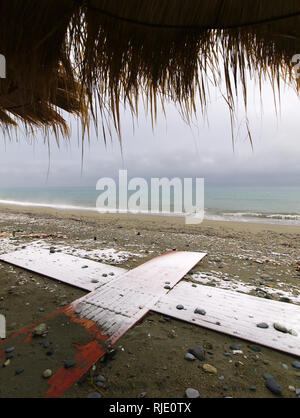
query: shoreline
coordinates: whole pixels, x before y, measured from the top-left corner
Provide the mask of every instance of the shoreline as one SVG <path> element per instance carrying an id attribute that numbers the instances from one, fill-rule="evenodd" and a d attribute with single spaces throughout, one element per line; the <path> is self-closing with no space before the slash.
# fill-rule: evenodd
<path id="1" fill-rule="evenodd" d="M 245 231 L 255 233 L 259 233 L 265 231 L 270 231 L 280 233 L 300 234 L 300 225 L 287 225 L 285 224 L 241 221 L 223 220 L 217 220 L 205 219 L 201 224 L 191 225 L 185 224 L 185 216 L 180 216 L 153 214 L 107 213 L 103 214 L 91 209 L 92 210 L 77 208 L 57 208 L 46 206 L 38 206 L 11 204 L 4 204 L 0 203 L 0 212 L 8 212 L 24 214 L 28 214 L 36 216 L 51 216 L 63 219 L 79 219 L 87 222 L 91 221 L 93 222 L 98 221 L 100 222 L 113 220 L 118 221 L 130 221 L 154 224 L 163 224 L 165 227 L 170 226 L 184 228 L 190 234 L 191 230 L 199 232 L 204 228 L 208 227 L 213 228 L 229 229 L 238 232 Z"/>

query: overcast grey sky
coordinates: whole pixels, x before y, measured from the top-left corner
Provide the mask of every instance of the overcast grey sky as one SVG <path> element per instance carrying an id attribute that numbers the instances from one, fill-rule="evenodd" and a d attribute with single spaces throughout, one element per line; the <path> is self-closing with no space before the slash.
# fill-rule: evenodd
<path id="1" fill-rule="evenodd" d="M 208 111 L 209 126 L 203 121 L 201 113 L 191 128 L 184 123 L 173 105 L 167 106 L 167 120 L 160 114 L 153 133 L 150 119 L 142 114 L 133 133 L 131 115 L 125 112 L 122 119 L 123 156 L 117 139 L 105 147 L 101 136 L 96 140 L 92 131 L 90 145 L 86 140 L 83 164 L 83 170 L 81 174 L 81 147 L 78 143 L 76 122 L 72 124 L 73 128 L 72 136 L 68 146 L 63 140 L 59 150 L 55 143 L 55 139 L 51 138 L 50 172 L 47 179 L 49 158 L 48 149 L 40 135 L 33 146 L 19 133 L 19 142 L 1 141 L 0 168 L 0 186 L 16 187 L 21 186 L 95 186 L 98 178 L 105 176 L 115 176 L 119 169 L 127 168 L 129 176 L 156 177 L 167 176 L 171 177 L 178 176 L 185 177 L 190 176 L 205 177 L 206 184 L 250 185 L 300 185 L 300 124 L 299 101 L 294 92 L 288 89 L 281 96 L 281 115 L 277 117 L 274 108 L 273 93 L 269 87 L 265 87 L 263 91 L 264 108 L 261 112 L 259 93 L 251 82 L 248 114 L 254 143 L 253 152 L 243 129 L 238 136 L 233 153 L 228 109 L 218 93 L 212 94 L 212 99 Z M 239 111 L 239 122 L 243 122 L 243 113 Z"/>

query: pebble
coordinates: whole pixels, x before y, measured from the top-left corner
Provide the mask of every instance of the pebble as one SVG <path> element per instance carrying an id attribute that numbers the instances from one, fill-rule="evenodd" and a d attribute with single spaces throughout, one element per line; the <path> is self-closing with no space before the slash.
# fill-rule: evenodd
<path id="1" fill-rule="evenodd" d="M 292 301 L 288 298 L 286 297 L 280 297 L 279 300 L 280 302 L 289 303 Z"/>
<path id="2" fill-rule="evenodd" d="M 186 397 L 189 398 L 200 398 L 200 394 L 199 391 L 192 388 L 188 388 L 185 393 Z"/>
<path id="3" fill-rule="evenodd" d="M 15 347 L 10 347 L 6 349 L 5 352 L 6 353 L 12 353 L 15 349 Z"/>
<path id="4" fill-rule="evenodd" d="M 51 369 L 47 369 L 43 371 L 42 376 L 46 379 L 47 379 L 52 376 L 52 371 Z"/>
<path id="5" fill-rule="evenodd" d="M 91 282 L 93 283 L 97 283 L 100 282 L 96 279 L 92 279 Z"/>
<path id="6" fill-rule="evenodd" d="M 204 361 L 205 359 L 205 353 L 204 349 L 200 346 L 196 346 L 194 347 L 189 349 L 188 352 L 197 358 L 201 361 Z"/>
<path id="7" fill-rule="evenodd" d="M 184 359 L 188 361 L 192 361 L 196 360 L 196 358 L 193 354 L 189 353 L 186 353 Z"/>
<path id="8" fill-rule="evenodd" d="M 270 326 L 266 323 L 263 322 L 258 324 L 257 323 L 257 327 L 264 329 L 270 328 L 268 327 Z"/>
<path id="9" fill-rule="evenodd" d="M 238 345 L 231 345 L 230 348 L 232 350 L 239 350 L 242 348 Z"/>
<path id="10" fill-rule="evenodd" d="M 47 334 L 47 325 L 44 323 L 39 324 L 36 328 L 35 326 L 35 329 L 33 331 L 34 336 L 43 336 L 46 332 Z"/>
<path id="11" fill-rule="evenodd" d="M 24 372 L 24 368 L 19 368 L 15 371 L 15 375 L 19 375 Z"/>
<path id="12" fill-rule="evenodd" d="M 94 392 L 90 393 L 87 397 L 88 398 L 101 398 L 101 397 L 100 393 L 96 392 Z"/>
<path id="13" fill-rule="evenodd" d="M 103 376 L 102 375 L 98 375 L 96 378 L 96 381 L 104 383 L 105 381 L 106 383 L 106 378 Z"/>
<path id="14" fill-rule="evenodd" d="M 250 391 L 256 391 L 256 386 L 251 386 L 250 389 Z"/>
<path id="15" fill-rule="evenodd" d="M 281 395 L 282 393 L 282 389 L 278 383 L 274 378 L 268 378 L 266 381 L 266 387 L 273 393 L 277 395 Z"/>
<path id="16" fill-rule="evenodd" d="M 293 367 L 300 370 L 300 361 L 294 361 L 292 364 Z"/>
<path id="17" fill-rule="evenodd" d="M 195 314 L 204 315 L 202 316 L 206 315 L 206 311 L 203 309 L 196 308 L 194 312 Z"/>
<path id="18" fill-rule="evenodd" d="M 263 373 L 263 378 L 266 380 L 270 379 L 274 379 L 272 375 L 270 373 L 266 372 Z"/>
<path id="19" fill-rule="evenodd" d="M 41 307 L 40 309 L 39 307 L 39 312 L 45 312 L 45 309 Z"/>
<path id="20" fill-rule="evenodd" d="M 68 369 L 75 366 L 76 364 L 76 362 L 72 360 L 68 360 L 64 362 L 64 366 L 67 370 Z"/>
<path id="21" fill-rule="evenodd" d="M 261 347 L 257 345 L 250 345 L 249 348 L 253 351 L 257 352 L 261 352 Z"/>
<path id="22" fill-rule="evenodd" d="M 274 323 L 273 325 L 276 330 L 283 333 L 288 333 L 288 332 L 287 328 L 283 325 L 278 323 Z"/>
<path id="23" fill-rule="evenodd" d="M 181 310 L 185 309 L 184 308 L 184 306 L 180 304 L 176 306 L 176 309 Z"/>
<path id="24" fill-rule="evenodd" d="M 217 369 L 213 366 L 209 364 L 204 364 L 203 366 L 203 370 L 208 373 L 215 374 L 217 374 Z"/>
<path id="25" fill-rule="evenodd" d="M 145 398 L 147 396 L 147 392 L 143 392 L 139 394 L 138 397 L 139 398 Z"/>
<path id="26" fill-rule="evenodd" d="M 8 359 L 3 363 L 3 367 L 6 367 L 10 365 L 10 359 Z"/>

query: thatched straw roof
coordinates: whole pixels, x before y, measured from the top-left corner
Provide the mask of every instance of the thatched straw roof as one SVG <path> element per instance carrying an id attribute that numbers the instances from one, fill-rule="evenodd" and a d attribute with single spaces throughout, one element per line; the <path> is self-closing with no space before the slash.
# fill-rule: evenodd
<path id="1" fill-rule="evenodd" d="M 226 101 L 233 112 L 238 85 L 242 86 L 246 104 L 247 89 L 245 73 L 249 71 L 260 83 L 266 76 L 277 90 L 281 79 L 296 85 L 292 57 L 300 51 L 300 0 L 85 0 L 1 0 L 0 5 L 0 53 L 6 57 L 6 78 L 0 80 L 0 120 L 4 128 L 23 122 L 29 127 L 39 126 L 50 127 L 67 135 L 68 130 L 61 111 L 79 115 L 85 128 L 90 116 L 105 127 L 110 117 L 119 132 L 119 106 L 125 102 L 136 115 L 139 100 L 142 96 L 155 117 L 157 97 L 163 102 L 171 100 L 177 104 L 187 118 L 195 111 L 195 96 L 199 93 L 202 111 L 206 107 L 210 83 L 220 85 L 223 77 L 226 87 Z"/>

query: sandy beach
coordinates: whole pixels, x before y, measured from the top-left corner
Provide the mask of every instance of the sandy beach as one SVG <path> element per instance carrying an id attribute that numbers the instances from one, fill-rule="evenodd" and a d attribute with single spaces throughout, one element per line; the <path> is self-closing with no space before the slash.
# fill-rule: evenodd
<path id="1" fill-rule="evenodd" d="M 40 246 L 60 248 L 64 252 L 96 260 L 101 253 L 103 262 L 130 269 L 160 254 L 170 250 L 207 252 L 207 257 L 185 278 L 210 286 L 229 289 L 275 300 L 281 300 L 300 305 L 300 271 L 296 262 L 300 260 L 300 227 L 279 225 L 229 222 L 205 221 L 199 225 L 185 225 L 183 218 L 137 215 L 101 215 L 96 212 L 60 210 L 32 207 L 0 206 L 0 252 L 4 253 L 25 247 L 38 240 Z M 146 392 L 146 396 L 156 398 L 183 397 L 187 388 L 196 388 L 202 397 L 275 397 L 265 386 L 264 373 L 270 373 L 278 382 L 283 390 L 283 397 L 296 398 L 295 390 L 300 387 L 300 370 L 291 367 L 296 358 L 264 347 L 258 352 L 253 351 L 247 342 L 222 334 L 150 313 L 116 344 L 116 354 L 112 361 L 99 362 L 93 370 L 70 389 L 64 396 L 69 397 L 87 397 L 89 393 L 98 389 L 103 397 L 137 397 Z M 86 292 L 4 263 L 0 263 L 0 313 L 5 315 L 7 323 L 7 336 L 55 311 L 61 306 L 83 296 Z M 36 388 L 24 388 L 11 372 L 12 365 L 1 370 L 0 397 L 31 397 Z M 200 344 L 206 352 L 206 361 L 217 370 L 216 374 L 209 374 L 202 369 L 200 360 L 189 362 L 183 359 L 189 348 Z M 33 368 L 45 367 L 45 355 L 40 361 L 37 353 L 37 364 L 27 364 L 23 358 L 13 359 L 18 367 Z M 232 344 L 238 345 L 243 353 L 239 356 L 225 356 Z M 95 387 L 95 381 L 90 377 L 102 374 L 106 379 L 100 389 Z M 61 330 L 53 337 L 58 345 Z"/>

